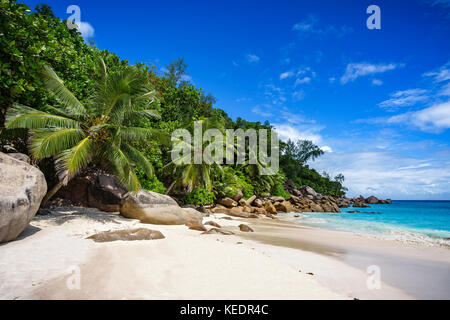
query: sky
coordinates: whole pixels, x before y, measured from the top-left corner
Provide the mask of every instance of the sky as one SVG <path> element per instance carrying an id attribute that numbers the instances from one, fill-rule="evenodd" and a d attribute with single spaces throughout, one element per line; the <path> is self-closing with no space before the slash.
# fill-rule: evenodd
<path id="1" fill-rule="evenodd" d="M 81 11 L 80 29 L 87 41 L 94 41 L 98 48 L 111 51 L 132 62 L 154 63 L 161 72 L 166 65 L 181 56 L 188 65 L 189 80 L 218 99 L 216 106 L 226 111 L 232 118 L 241 117 L 250 121 L 270 121 L 283 139 L 310 139 L 325 151 L 324 156 L 308 164 L 320 172 L 327 171 L 332 177 L 343 172 L 349 196 L 372 195 L 397 199 L 450 200 L 450 0 L 382 0 L 359 1 L 354 0 L 226 1 L 144 1 L 24 0 L 32 8 L 41 1 L 49 4 L 59 18 L 68 19 L 67 6 L 78 5 Z M 366 12 L 370 4 L 380 7 L 381 29 L 369 29 L 366 22 L 371 15 Z"/>

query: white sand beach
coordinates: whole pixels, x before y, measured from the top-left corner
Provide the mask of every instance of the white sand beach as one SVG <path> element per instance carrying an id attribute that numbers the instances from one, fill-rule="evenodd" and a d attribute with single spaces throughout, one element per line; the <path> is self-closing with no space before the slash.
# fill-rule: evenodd
<path id="1" fill-rule="evenodd" d="M 431 272 L 440 265 L 448 276 L 450 257 L 448 249 L 410 246 L 392 241 L 363 238 L 353 235 L 303 227 L 282 219 L 242 219 L 224 220 L 222 214 L 211 215 L 203 221 L 216 221 L 226 230 L 232 231 L 236 235 L 206 235 L 183 226 L 144 225 L 135 220 L 126 219 L 117 214 L 103 213 L 93 209 L 73 208 L 54 211 L 49 215 L 36 217 L 23 235 L 16 241 L 0 245 L 0 299 L 251 299 L 415 299 L 416 295 L 393 286 L 392 282 L 384 282 L 384 266 L 386 261 L 398 262 L 403 259 L 427 266 Z M 161 231 L 166 238 L 159 240 L 121 241 L 98 243 L 86 238 L 101 231 L 125 229 L 140 227 Z M 374 264 L 370 257 L 377 257 L 376 263 L 381 263 L 382 286 L 380 290 L 368 290 L 366 283 L 368 275 L 365 271 L 366 265 Z M 68 286 L 78 268 L 80 272 L 80 289 Z M 242 233 L 237 226 L 244 222 L 254 229 L 254 233 Z M 435 288 L 444 298 L 448 297 L 447 288 Z"/>

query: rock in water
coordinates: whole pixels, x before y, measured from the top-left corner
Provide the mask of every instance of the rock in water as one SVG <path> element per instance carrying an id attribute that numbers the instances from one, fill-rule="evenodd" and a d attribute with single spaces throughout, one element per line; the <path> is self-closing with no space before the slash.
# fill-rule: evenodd
<path id="1" fill-rule="evenodd" d="M 101 232 L 91 236 L 87 239 L 91 239 L 97 242 L 109 242 L 122 240 L 123 241 L 151 240 L 164 239 L 164 235 L 159 231 L 152 230 L 144 228 L 140 228 L 138 229 L 134 229 L 111 231 Z"/>
<path id="2" fill-rule="evenodd" d="M 40 206 L 40 204 L 47 191 L 47 186 L 45 178 L 42 172 L 38 169 L 24 162 L 6 155 L 0 152 L 0 242 L 7 242 L 16 239 L 25 229 L 34 217 Z"/>
<path id="3" fill-rule="evenodd" d="M 371 196 L 369 197 L 364 201 L 368 204 L 375 204 L 379 203 L 380 200 L 374 196 Z"/>
<path id="4" fill-rule="evenodd" d="M 182 209 L 173 199 L 168 196 L 141 189 L 137 194 L 134 195 L 130 193 L 124 196 L 120 208 L 121 215 L 127 218 L 137 219 L 144 223 L 163 225 L 182 225 L 194 220 L 202 220 L 202 216 L 201 213 L 195 210 Z"/>

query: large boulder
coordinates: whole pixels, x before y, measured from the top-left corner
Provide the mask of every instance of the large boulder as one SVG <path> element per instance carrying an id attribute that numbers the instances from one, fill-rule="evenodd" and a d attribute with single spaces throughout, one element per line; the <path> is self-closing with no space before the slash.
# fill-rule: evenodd
<path id="1" fill-rule="evenodd" d="M 246 204 L 249 206 L 251 206 L 256 199 L 257 198 L 256 195 L 251 196 L 248 200 L 247 198 Z"/>
<path id="2" fill-rule="evenodd" d="M 202 220 L 202 214 L 194 209 L 184 209 L 178 206 L 178 205 L 173 199 L 168 196 L 145 190 L 141 190 L 136 194 L 128 193 L 123 198 L 120 207 L 120 212 L 122 216 L 132 219 L 137 219 L 144 223 L 162 225 L 182 225 Z"/>
<path id="3" fill-rule="evenodd" d="M 308 186 L 304 186 L 300 188 L 300 190 L 304 196 L 307 196 L 309 198 L 308 196 L 312 196 L 313 198 L 318 196 L 318 193 L 312 188 Z"/>
<path id="4" fill-rule="evenodd" d="M 380 200 L 376 197 L 375 196 L 371 196 L 369 197 L 364 201 L 368 204 L 378 204 Z"/>
<path id="5" fill-rule="evenodd" d="M 237 202 L 242 199 L 244 195 L 243 194 L 243 193 L 239 188 L 237 192 L 232 198 L 233 200 Z"/>
<path id="6" fill-rule="evenodd" d="M 230 198 L 227 197 L 222 199 L 218 202 L 222 205 L 228 208 L 236 207 L 239 204 L 236 201 Z"/>
<path id="7" fill-rule="evenodd" d="M 265 209 L 267 213 L 272 214 L 277 214 L 277 211 L 274 205 L 269 201 L 267 201 L 264 205 L 264 209 Z"/>
<path id="8" fill-rule="evenodd" d="M 7 155 L 15 159 L 25 162 L 29 164 L 31 163 L 30 157 L 27 155 L 20 153 L 8 153 Z"/>
<path id="9" fill-rule="evenodd" d="M 263 201 L 260 199 L 256 199 L 253 203 L 253 205 L 259 208 L 262 208 L 263 206 Z"/>
<path id="10" fill-rule="evenodd" d="M 293 212 L 295 211 L 291 203 L 287 201 L 284 201 L 275 206 L 277 211 L 280 212 L 288 213 Z"/>
<path id="11" fill-rule="evenodd" d="M 278 202 L 282 202 L 286 199 L 280 196 L 273 196 L 271 197 L 270 198 L 270 199 L 273 203 Z"/>
<path id="12" fill-rule="evenodd" d="M 68 185 L 60 189 L 51 203 L 58 203 L 60 199 L 65 203 L 72 205 L 97 208 L 101 211 L 110 212 L 116 212 L 120 211 L 120 206 L 123 196 L 129 192 L 115 176 L 104 173 L 96 172 L 90 172 L 76 177 L 71 180 Z"/>
<path id="13" fill-rule="evenodd" d="M 38 169 L 23 161 L 11 157 L 3 153 L 0 153 L 0 243 L 14 240 L 22 233 L 34 217 L 40 206 L 41 202 L 47 191 L 47 184 L 43 173 Z"/>

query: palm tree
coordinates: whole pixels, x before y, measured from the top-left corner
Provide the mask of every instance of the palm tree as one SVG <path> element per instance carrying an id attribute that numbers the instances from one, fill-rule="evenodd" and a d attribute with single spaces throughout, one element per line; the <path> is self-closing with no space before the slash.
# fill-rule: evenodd
<path id="1" fill-rule="evenodd" d="M 181 146 L 183 145 L 187 147 L 187 149 L 191 150 L 191 154 L 187 154 L 183 157 L 171 162 L 165 166 L 173 169 L 172 176 L 176 177 L 166 192 L 167 195 L 177 183 L 178 183 L 185 187 L 187 192 L 191 192 L 195 188 L 201 186 L 205 187 L 209 191 L 211 191 L 213 187 L 212 176 L 214 171 L 221 173 L 223 167 L 215 162 L 209 164 L 203 160 L 201 164 L 194 163 L 194 152 L 203 152 L 208 147 L 213 148 L 216 144 L 220 148 L 224 148 L 224 155 L 225 153 L 224 141 L 207 141 L 202 138 L 202 150 L 195 150 L 193 139 L 191 144 L 181 140 L 174 141 L 175 145 Z M 204 118 L 199 121 L 201 124 L 203 133 L 210 129 L 217 129 L 224 135 L 224 127 L 220 120 L 213 118 Z M 192 134 L 193 130 L 193 123 L 187 128 Z M 189 155 L 191 159 L 190 163 L 186 164 L 186 160 Z"/>
<path id="2" fill-rule="evenodd" d="M 54 156 L 56 169 L 59 181 L 43 200 L 44 205 L 62 186 L 67 185 L 68 181 L 88 165 L 95 164 L 110 171 L 118 177 L 130 191 L 137 191 L 141 188 L 135 169 L 142 168 L 148 176 L 153 175 L 153 169 L 151 164 L 142 153 L 135 148 L 132 143 L 157 137 L 159 131 L 137 125 L 133 127 L 133 122 L 139 119 L 157 117 L 156 113 L 148 108 L 156 98 L 156 93 L 151 86 L 145 73 L 134 67 L 128 66 L 112 73 L 107 73 L 105 63 L 99 58 L 99 73 L 95 93 L 83 104 L 67 88 L 51 67 L 47 66 L 43 69 L 42 75 L 47 89 L 56 98 L 57 106 L 47 106 L 47 112 L 21 105 L 15 105 L 8 110 L 6 118 L 6 127 L 11 129 L 18 128 L 25 128 L 30 130 L 30 138 L 29 147 L 34 158 L 38 160 Z"/>

